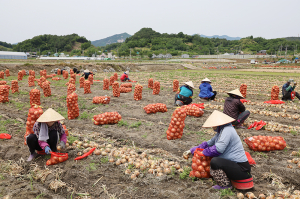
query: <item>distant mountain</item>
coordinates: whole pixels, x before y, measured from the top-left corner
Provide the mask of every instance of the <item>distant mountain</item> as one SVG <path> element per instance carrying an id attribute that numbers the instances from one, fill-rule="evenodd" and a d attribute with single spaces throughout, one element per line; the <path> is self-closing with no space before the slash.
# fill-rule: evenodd
<path id="1" fill-rule="evenodd" d="M 242 38 L 238 37 L 232 37 L 225 35 L 220 35 L 222 36 L 218 35 L 209 36 L 203 35 L 202 34 L 199 36 L 207 38 L 217 38 L 231 40 L 239 40 Z"/>
<path id="2" fill-rule="evenodd" d="M 300 41 L 300 37 L 286 37 L 285 39 L 289 41 Z"/>
<path id="3" fill-rule="evenodd" d="M 108 44 L 116 43 L 120 43 L 124 42 L 126 38 L 130 37 L 132 36 L 127 33 L 123 33 L 119 34 L 116 34 L 112 36 L 102 39 L 90 42 L 93 43 L 91 44 L 97 47 L 100 46 L 106 46 Z"/>

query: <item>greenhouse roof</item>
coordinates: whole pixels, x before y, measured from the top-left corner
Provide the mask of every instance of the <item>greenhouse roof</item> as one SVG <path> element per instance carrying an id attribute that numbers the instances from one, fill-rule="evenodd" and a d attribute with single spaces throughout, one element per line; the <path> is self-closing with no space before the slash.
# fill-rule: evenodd
<path id="1" fill-rule="evenodd" d="M 13 55 L 17 56 L 15 55 L 21 56 L 25 56 L 27 55 L 23 52 L 18 52 L 4 51 L 0 51 L 0 55 Z"/>

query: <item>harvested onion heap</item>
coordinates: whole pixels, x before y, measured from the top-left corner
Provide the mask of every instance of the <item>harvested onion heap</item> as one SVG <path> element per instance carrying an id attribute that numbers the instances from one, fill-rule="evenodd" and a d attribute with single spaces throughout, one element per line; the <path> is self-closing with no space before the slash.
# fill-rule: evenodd
<path id="1" fill-rule="evenodd" d="M 79 115 L 78 99 L 78 95 L 74 92 L 72 94 L 68 95 L 66 100 L 68 109 L 68 118 L 69 120 L 77 118 Z M 71 85 L 70 83 L 69 87 Z"/>
<path id="2" fill-rule="evenodd" d="M 96 104 L 109 104 L 110 100 L 110 96 L 95 96 L 93 99 L 93 103 Z"/>
<path id="3" fill-rule="evenodd" d="M 64 85 L 68 86 L 70 84 L 75 84 L 75 80 L 72 78 L 68 79 L 70 80 Z"/>
<path id="4" fill-rule="evenodd" d="M 244 98 L 246 98 L 247 90 L 247 85 L 245 84 L 241 84 L 240 89 L 240 91 Z"/>
<path id="5" fill-rule="evenodd" d="M 123 83 L 123 85 L 122 83 L 120 87 L 132 88 L 132 84 L 130 83 Z"/>
<path id="6" fill-rule="evenodd" d="M 84 94 L 92 93 L 90 87 L 90 81 L 89 80 L 85 80 L 84 83 Z"/>
<path id="7" fill-rule="evenodd" d="M 43 76 L 41 76 L 39 80 L 36 81 L 38 81 L 38 85 L 42 88 L 43 88 L 43 84 L 46 80 L 47 79 Z"/>
<path id="8" fill-rule="evenodd" d="M 24 70 L 21 71 L 23 75 L 23 78 L 26 74 L 26 71 Z"/>
<path id="9" fill-rule="evenodd" d="M 74 74 L 74 73 L 73 69 L 70 69 L 70 75 Z"/>
<path id="10" fill-rule="evenodd" d="M 112 84 L 113 84 L 115 80 L 114 76 L 111 76 L 110 78 L 109 85 L 112 86 Z"/>
<path id="11" fill-rule="evenodd" d="M 122 87 L 119 88 L 121 94 L 122 93 L 128 93 L 132 91 L 132 88 Z"/>
<path id="12" fill-rule="evenodd" d="M 142 99 L 142 94 L 143 86 L 139 84 L 138 83 L 135 87 L 134 94 L 134 100 L 138 100 L 137 101 Z"/>
<path id="13" fill-rule="evenodd" d="M 192 169 L 193 169 L 190 173 L 190 177 L 204 178 L 208 178 L 211 177 L 210 172 L 210 162 L 212 158 L 213 157 L 208 157 L 203 155 L 201 151 L 197 150 L 196 150 L 192 159 Z"/>
<path id="14" fill-rule="evenodd" d="M 20 92 L 19 91 L 18 81 L 16 80 L 12 80 L 11 85 L 11 87 L 12 93 Z"/>
<path id="15" fill-rule="evenodd" d="M 45 97 L 47 97 L 51 96 L 51 93 L 50 82 L 46 81 L 42 83 L 42 87 L 43 91 Z"/>
<path id="16" fill-rule="evenodd" d="M 10 102 L 9 101 L 9 99 L 8 99 L 10 87 L 9 85 L 0 85 L 0 103 Z"/>
<path id="17" fill-rule="evenodd" d="M 88 80 L 89 80 L 91 85 L 93 85 L 93 81 L 94 77 L 93 79 L 93 74 L 91 74 L 88 76 Z"/>
<path id="18" fill-rule="evenodd" d="M 75 75 L 74 73 L 70 75 L 70 78 L 74 79 L 76 84 L 76 73 Z"/>
<path id="19" fill-rule="evenodd" d="M 34 133 L 33 131 L 33 127 L 36 121 L 43 113 L 43 111 L 41 107 L 36 105 L 34 106 L 33 106 L 29 109 L 28 114 L 26 125 L 26 132 L 24 136 L 24 143 L 26 146 L 26 137 L 29 135 Z"/>
<path id="20" fill-rule="evenodd" d="M 254 151 L 269 151 L 278 150 L 282 150 L 286 147 L 286 143 L 282 136 L 277 136 L 274 137 L 270 136 L 262 136 L 258 135 L 260 136 L 256 136 L 245 138 L 244 140 L 249 147 L 251 149 Z"/>
<path id="21" fill-rule="evenodd" d="M 35 79 L 35 71 L 33 70 L 29 70 L 29 74 L 30 76 L 34 76 Z"/>
<path id="22" fill-rule="evenodd" d="M 34 76 L 30 76 L 32 75 L 28 76 L 28 86 L 30 87 L 35 86 L 34 80 Z"/>
<path id="23" fill-rule="evenodd" d="M 103 81 L 103 90 L 109 90 L 109 80 L 105 78 Z"/>
<path id="24" fill-rule="evenodd" d="M 112 85 L 113 91 L 113 96 L 116 97 L 120 97 L 120 92 L 119 83 L 118 82 L 114 82 Z"/>
<path id="25" fill-rule="evenodd" d="M 0 78 L 3 79 L 4 79 L 4 72 L 2 71 L 0 71 Z"/>
<path id="26" fill-rule="evenodd" d="M 7 82 L 5 81 L 0 81 L 0 85 L 6 85 Z"/>
<path id="27" fill-rule="evenodd" d="M 79 81 L 80 85 L 80 88 L 83 88 L 84 86 L 84 81 L 85 81 L 84 77 L 80 77 Z"/>
<path id="28" fill-rule="evenodd" d="M 20 81 L 23 79 L 23 72 L 21 71 L 18 72 L 18 78 L 17 76 L 19 82 Z"/>
<path id="29" fill-rule="evenodd" d="M 272 88 L 271 93 L 271 100 L 278 100 L 279 98 L 278 99 L 279 93 L 279 87 L 276 85 L 275 84 Z"/>
<path id="30" fill-rule="evenodd" d="M 115 124 L 119 122 L 122 118 L 120 114 L 117 112 L 105 112 L 105 113 L 97 115 L 94 115 L 93 120 L 94 118 L 94 124 L 97 125 L 111 124 Z"/>
<path id="31" fill-rule="evenodd" d="M 42 76 L 46 78 L 47 78 L 47 72 L 44 68 L 44 70 L 40 70 L 40 76 Z"/>
<path id="32" fill-rule="evenodd" d="M 118 74 L 116 73 L 114 73 L 114 78 L 116 82 L 118 79 Z"/>
<path id="33" fill-rule="evenodd" d="M 148 88 L 153 89 L 153 79 L 151 77 L 148 81 Z"/>
<path id="34" fill-rule="evenodd" d="M 40 92 L 39 90 L 35 88 L 36 89 L 32 89 L 30 92 L 30 104 L 32 108 L 34 105 L 39 105 L 41 104 L 40 99 Z"/>
<path id="35" fill-rule="evenodd" d="M 160 83 L 157 81 L 155 81 L 153 85 L 153 95 L 158 95 L 160 91 Z"/>
<path id="36" fill-rule="evenodd" d="M 183 133 L 183 129 L 185 125 L 184 123 L 187 113 L 186 115 L 186 110 L 183 108 L 179 108 L 175 110 L 172 115 L 171 121 L 169 125 L 168 129 L 166 133 L 167 133 L 167 139 L 170 140 L 175 139 L 179 139 L 182 137 Z"/>
<path id="37" fill-rule="evenodd" d="M 181 106 L 186 110 L 186 114 L 192 116 L 197 117 L 201 117 L 204 113 L 204 111 L 200 108 L 196 106 L 190 105 L 184 105 L 186 106 Z"/>
<path id="38" fill-rule="evenodd" d="M 58 69 L 57 71 L 57 75 L 61 75 L 61 69 Z"/>
<path id="39" fill-rule="evenodd" d="M 6 77 L 9 77 L 10 75 L 10 73 L 8 69 L 5 70 Z"/>
<path id="40" fill-rule="evenodd" d="M 67 90 L 67 96 L 71 94 L 76 91 L 76 85 L 74 84 L 69 84 Z"/>
<path id="41" fill-rule="evenodd" d="M 63 77 L 64 79 L 68 79 L 68 71 L 64 70 L 63 73 Z"/>
<path id="42" fill-rule="evenodd" d="M 179 87 L 179 81 L 175 79 L 174 81 L 173 79 L 173 92 L 177 92 Z"/>
<path id="43" fill-rule="evenodd" d="M 159 103 L 155 103 L 157 104 L 150 104 L 144 107 L 144 111 L 145 110 L 147 114 L 159 112 L 167 112 L 167 108 L 165 104 Z"/>

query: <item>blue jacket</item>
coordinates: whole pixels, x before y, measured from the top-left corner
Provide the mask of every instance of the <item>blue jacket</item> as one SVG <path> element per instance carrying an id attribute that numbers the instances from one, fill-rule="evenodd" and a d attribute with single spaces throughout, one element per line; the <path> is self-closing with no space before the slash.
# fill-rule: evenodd
<path id="1" fill-rule="evenodd" d="M 248 160 L 245 154 L 245 150 L 244 149 L 240 138 L 231 123 L 217 127 L 217 133 L 211 140 L 207 141 L 208 146 L 210 147 L 214 145 L 215 145 L 218 152 L 222 154 L 217 157 L 233 161 L 234 162 L 238 163 L 247 162 Z"/>
<path id="2" fill-rule="evenodd" d="M 189 97 L 193 96 L 193 90 L 191 89 L 187 86 L 184 85 L 180 87 L 180 93 L 178 94 L 185 96 L 185 97 Z"/>
<path id="3" fill-rule="evenodd" d="M 295 87 L 296 86 L 291 87 L 293 86 L 289 85 L 287 83 L 283 85 L 282 90 L 282 95 L 284 96 L 287 92 L 291 92 L 294 91 Z"/>
<path id="4" fill-rule="evenodd" d="M 210 84 L 206 82 L 202 82 L 204 83 L 200 84 L 199 88 L 200 90 L 199 97 L 202 98 L 209 98 L 213 96 L 215 94 L 212 92 L 212 88 Z"/>

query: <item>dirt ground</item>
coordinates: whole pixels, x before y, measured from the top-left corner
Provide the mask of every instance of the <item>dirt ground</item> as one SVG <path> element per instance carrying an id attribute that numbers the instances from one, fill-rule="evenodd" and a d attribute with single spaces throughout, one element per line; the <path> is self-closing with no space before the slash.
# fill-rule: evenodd
<path id="1" fill-rule="evenodd" d="M 225 75 L 178 69 L 171 71 L 147 72 L 131 72 L 129 77 L 143 86 L 142 100 L 136 102 L 133 98 L 133 91 L 129 93 L 124 93 L 118 98 L 112 96 L 112 89 L 103 91 L 103 77 L 109 77 L 114 73 L 97 73 L 93 80 L 102 80 L 91 86 L 92 94 L 84 94 L 83 88 L 79 88 L 78 76 L 76 83 L 80 113 L 79 118 L 72 120 L 65 119 L 65 124 L 69 130 L 70 136 L 75 137 L 82 141 L 86 139 L 101 144 L 111 144 L 116 148 L 122 147 L 133 148 L 140 153 L 145 152 L 158 159 L 162 158 L 180 163 L 181 168 L 191 165 L 191 157 L 188 161 L 182 158 L 183 152 L 213 137 L 214 133 L 209 129 L 200 128 L 208 116 L 212 113 L 213 109 L 205 109 L 203 116 L 199 118 L 188 116 L 185 121 L 183 137 L 177 140 L 166 140 L 166 132 L 173 112 L 174 94 L 172 90 L 172 83 L 174 79 L 179 79 L 180 85 L 185 81 L 192 80 L 197 88 L 203 78 L 207 77 L 211 79 L 213 88 L 218 91 L 218 98 L 226 98 L 226 91 L 234 89 L 242 83 L 247 83 L 248 89 L 247 99 L 259 102 L 269 100 L 264 94 L 266 89 L 283 82 L 285 78 L 281 77 L 236 75 L 229 74 Z M 56 165 L 46 166 L 46 162 L 49 156 L 40 156 L 30 163 L 25 161 L 29 155 L 28 148 L 24 143 L 24 136 L 28 110 L 30 108 L 29 93 L 33 87 L 28 87 L 27 75 L 19 83 L 19 93 L 9 95 L 10 103 L 0 104 L 0 130 L 12 135 L 12 140 L 0 140 L 0 197 L 8 195 L 13 198 L 125 198 L 221 198 L 235 197 L 212 189 L 211 186 L 215 184 L 212 179 L 191 180 L 191 178 L 181 179 L 178 172 L 157 177 L 152 174 L 144 173 L 134 180 L 124 173 L 126 167 L 116 165 L 107 161 L 103 161 L 103 156 L 92 155 L 82 161 L 74 161 L 78 151 L 83 151 L 71 146 L 66 150 L 70 160 Z M 292 159 L 291 152 L 300 150 L 299 141 L 299 134 L 283 133 L 260 130 L 236 129 L 242 140 L 246 137 L 256 135 L 262 135 L 283 136 L 287 143 L 288 147 L 282 151 L 262 152 L 252 152 L 243 140 L 244 149 L 249 152 L 258 164 L 251 168 L 255 186 L 251 190 L 255 195 L 273 193 L 280 190 L 300 190 L 300 169 L 294 164 L 292 169 L 287 168 L 288 160 Z M 51 97 L 44 97 L 42 89 L 37 86 L 41 93 L 41 105 L 44 111 L 51 107 L 67 117 L 66 97 L 67 89 L 65 84 L 68 80 L 53 81 L 49 79 L 52 93 Z M 126 125 L 110 125 L 96 126 L 91 119 L 99 113 L 118 111 Z M 299 122 L 286 118 L 277 118 L 255 114 L 251 114 L 250 119 L 273 121 L 283 124 L 297 126 Z M 154 103 L 165 103 L 169 112 L 152 114 L 146 114 L 142 107 Z M 11 77 L 3 79 L 8 82 L 17 79 L 17 69 L 34 69 L 36 73 L 36 78 L 39 78 L 39 71 L 46 66 L 23 66 L 16 68 L 11 68 Z M 160 95 L 153 95 L 151 89 L 147 88 L 147 83 L 149 78 L 159 81 L 161 85 Z M 93 96 L 111 96 L 111 102 L 106 105 L 96 105 L 92 103 Z M 55 191 L 50 188 L 50 183 L 57 180 L 66 184 Z M 43 180 L 39 179 L 34 171 L 49 173 Z M 198 96 L 199 90 L 195 88 L 193 99 L 195 103 L 200 103 Z M 47 68 L 49 74 L 51 69 L 58 66 L 50 64 Z M 289 113 L 297 114 L 298 110 L 286 109 Z M 222 105 L 222 102 L 204 102 L 216 105 Z M 264 109 L 264 107 L 256 106 L 250 107 Z M 282 111 L 275 107 L 272 111 Z M 118 77 L 123 73 L 118 72 Z M 300 103 L 295 103 L 298 108 Z M 234 195 L 238 192 L 233 190 Z"/>

